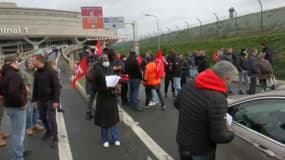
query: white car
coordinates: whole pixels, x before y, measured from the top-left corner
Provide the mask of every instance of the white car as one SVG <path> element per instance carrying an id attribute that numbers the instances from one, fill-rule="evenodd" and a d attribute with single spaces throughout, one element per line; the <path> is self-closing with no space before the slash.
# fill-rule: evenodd
<path id="1" fill-rule="evenodd" d="M 233 130 L 236 136 L 232 142 L 228 144 L 218 146 L 217 155 L 216 159 L 221 160 L 285 160 L 285 91 L 271 91 L 273 92 L 268 92 L 251 96 L 234 101 L 229 104 L 228 113 L 232 116 L 234 121 L 232 127 Z"/>

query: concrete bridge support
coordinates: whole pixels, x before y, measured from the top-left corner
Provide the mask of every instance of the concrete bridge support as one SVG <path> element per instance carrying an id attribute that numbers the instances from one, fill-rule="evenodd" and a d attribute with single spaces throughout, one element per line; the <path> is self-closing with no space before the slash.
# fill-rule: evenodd
<path id="1" fill-rule="evenodd" d="M 39 45 L 46 41 L 48 38 L 49 37 L 46 37 L 39 41 L 33 41 L 26 37 L 25 36 L 24 40 L 31 44 L 32 46 L 33 44 L 33 49 L 36 50 L 40 49 L 39 48 Z"/>

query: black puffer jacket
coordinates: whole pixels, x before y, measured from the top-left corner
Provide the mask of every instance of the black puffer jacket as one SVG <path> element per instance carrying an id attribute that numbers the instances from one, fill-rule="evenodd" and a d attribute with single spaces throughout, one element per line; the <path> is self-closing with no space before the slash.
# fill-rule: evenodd
<path id="1" fill-rule="evenodd" d="M 178 126 L 177 135 L 176 139 L 179 147 L 186 149 L 190 151 L 194 154 L 206 154 L 216 150 L 216 145 L 220 143 L 226 143 L 231 141 L 234 137 L 233 132 L 229 131 L 226 126 L 226 122 L 225 118 L 227 109 L 226 90 L 226 85 L 223 80 L 218 77 L 212 70 L 208 69 L 196 76 L 196 80 L 188 83 L 185 86 L 180 92 L 177 98 L 174 103 L 175 107 L 178 108 L 179 112 Z"/>

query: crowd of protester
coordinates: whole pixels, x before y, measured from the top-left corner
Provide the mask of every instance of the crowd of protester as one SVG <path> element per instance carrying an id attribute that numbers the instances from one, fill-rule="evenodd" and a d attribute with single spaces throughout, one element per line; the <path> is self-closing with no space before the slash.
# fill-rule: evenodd
<path id="1" fill-rule="evenodd" d="M 216 154 L 212 153 L 215 145 L 207 146 L 209 142 L 199 143 L 204 140 L 186 131 L 187 125 L 197 123 L 208 126 L 186 115 L 189 105 L 197 109 L 202 104 L 212 104 L 223 105 L 218 109 L 220 113 L 213 111 L 213 108 L 203 108 L 214 114 L 209 116 L 212 125 L 219 126 L 223 120 L 218 121 L 211 119 L 211 116 L 224 116 L 226 109 L 224 102 L 227 95 L 233 94 L 232 79 L 238 78 L 238 94 L 256 94 L 257 78 L 262 89 L 266 92 L 269 88 L 274 89 L 276 82 L 272 66 L 273 50 L 262 43 L 263 50 L 259 53 L 256 48 L 250 49 L 243 48 L 236 52 L 231 48 L 222 48 L 215 51 L 213 59 L 215 63 L 211 70 L 210 65 L 211 60 L 204 50 L 190 52 L 186 54 L 179 53 L 174 48 L 163 56 L 161 50 L 154 55 L 151 51 L 146 52 L 144 58 L 132 51 L 127 55 L 116 54 L 113 49 L 105 48 L 101 54 L 94 54 L 88 46 L 83 46 L 83 51 L 80 55 L 80 60 L 86 57 L 88 68 L 85 78 L 85 89 L 88 96 L 86 115 L 87 120 L 94 119 L 94 124 L 101 128 L 101 139 L 103 147 L 109 147 L 110 143 L 120 147 L 119 132 L 117 125 L 119 121 L 119 112 L 118 105 L 127 106 L 135 112 L 141 112 L 159 105 L 161 111 L 166 111 L 165 99 L 170 97 L 168 91 L 170 86 L 171 95 L 175 98 L 175 105 L 179 111 L 179 118 L 177 140 L 179 146 L 181 158 L 186 157 L 194 151 L 199 155 L 204 151 L 208 151 L 207 156 L 212 157 Z M 47 62 L 46 57 L 39 54 L 25 60 L 25 69 L 20 69 L 17 57 L 6 57 L 1 71 L 0 90 L 1 95 L 0 106 L 0 124 L 3 117 L 4 107 L 11 119 L 13 128 L 12 135 L 14 159 L 22 159 L 32 153 L 25 149 L 23 144 L 25 133 L 31 137 L 35 131 L 46 131 L 41 139 L 42 141 L 51 140 L 50 148 L 55 148 L 58 142 L 57 127 L 55 114 L 56 110 L 64 112 L 59 103 L 60 85 L 60 72 L 55 61 Z M 229 126 L 220 126 L 220 128 L 211 128 L 212 136 L 221 136 L 213 143 L 226 143 L 234 138 Z M 112 75 L 121 76 L 119 83 L 112 87 L 107 86 L 105 77 Z M 0 146 L 5 146 L 8 135 L 0 132 Z M 144 88 L 145 96 L 144 106 L 141 102 L 139 94 L 142 84 Z M 187 140 L 196 141 L 200 148 L 187 144 Z M 202 138 L 208 139 L 205 130 L 201 131 Z M 202 121 L 206 122 L 207 116 L 201 115 Z M 164 82 L 164 95 L 160 90 Z M 202 99 L 197 99 L 197 95 L 201 95 Z M 92 109 L 94 101 L 96 110 Z M 120 102 L 117 100 L 120 95 Z"/>

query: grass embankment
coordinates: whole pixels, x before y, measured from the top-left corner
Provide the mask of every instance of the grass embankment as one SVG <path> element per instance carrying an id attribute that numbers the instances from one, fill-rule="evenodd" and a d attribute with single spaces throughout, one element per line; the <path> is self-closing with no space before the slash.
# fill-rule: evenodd
<path id="1" fill-rule="evenodd" d="M 199 50 L 205 50 L 208 54 L 209 59 L 212 61 L 213 53 L 216 48 L 225 48 L 232 47 L 235 52 L 239 52 L 241 48 L 257 48 L 261 51 L 260 43 L 265 43 L 272 47 L 274 51 L 273 60 L 273 66 L 277 79 L 285 79 L 285 69 L 282 67 L 285 67 L 285 33 L 276 33 L 272 34 L 267 34 L 254 36 L 250 36 L 235 38 L 216 40 L 207 40 L 192 42 L 174 42 L 171 44 L 162 44 L 161 47 L 164 53 L 165 53 L 174 47 L 178 53 L 186 54 L 190 51 Z M 140 50 L 143 54 L 148 50 L 156 51 L 157 49 L 156 44 L 146 46 L 141 46 Z"/>

